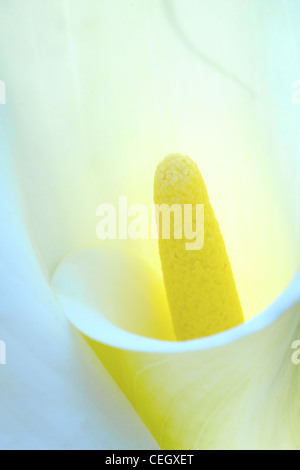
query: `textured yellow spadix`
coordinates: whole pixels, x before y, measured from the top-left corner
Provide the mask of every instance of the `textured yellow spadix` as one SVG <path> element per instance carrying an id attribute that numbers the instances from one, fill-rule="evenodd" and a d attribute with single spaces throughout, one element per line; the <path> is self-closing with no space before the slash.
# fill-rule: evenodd
<path id="1" fill-rule="evenodd" d="M 174 225 L 175 217 L 171 211 L 170 239 L 165 239 L 161 229 L 159 233 L 159 248 L 165 285 L 176 336 L 178 340 L 185 340 L 207 336 L 232 328 L 243 322 L 243 315 L 232 271 L 221 232 L 209 200 L 207 190 L 197 165 L 188 157 L 178 154 L 170 154 L 159 164 L 155 174 L 154 191 L 155 204 L 171 206 L 175 204 L 181 205 L 182 213 L 182 239 L 174 238 Z M 194 231 L 201 221 L 196 218 L 196 205 L 204 205 L 204 243 L 201 249 L 186 249 L 191 240 L 185 237 L 184 227 L 184 205 L 192 205 L 192 219 Z"/>

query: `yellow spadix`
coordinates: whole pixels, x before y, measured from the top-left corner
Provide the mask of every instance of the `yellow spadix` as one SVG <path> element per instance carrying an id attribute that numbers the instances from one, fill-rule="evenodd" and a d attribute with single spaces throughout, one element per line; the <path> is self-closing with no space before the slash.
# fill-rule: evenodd
<path id="1" fill-rule="evenodd" d="M 157 168 L 154 185 L 154 202 L 160 206 L 165 205 L 172 210 L 173 218 L 169 217 L 171 228 L 168 237 L 164 237 L 163 229 L 159 234 L 159 248 L 167 296 L 177 338 L 183 340 L 207 336 L 226 330 L 243 322 L 243 314 L 232 271 L 219 225 L 210 203 L 206 187 L 197 165 L 189 157 L 178 154 L 171 154 L 164 159 Z M 203 231 L 203 246 L 195 242 L 195 247 L 186 236 L 186 232 L 183 228 L 187 227 L 189 217 L 192 226 L 188 232 L 193 232 L 193 226 L 196 234 Z M 204 219 L 198 217 L 201 205 L 204 209 Z M 180 225 L 180 230 L 176 232 L 176 225 Z M 190 208 L 190 217 L 185 209 Z M 163 224 L 169 222 L 161 218 Z"/>

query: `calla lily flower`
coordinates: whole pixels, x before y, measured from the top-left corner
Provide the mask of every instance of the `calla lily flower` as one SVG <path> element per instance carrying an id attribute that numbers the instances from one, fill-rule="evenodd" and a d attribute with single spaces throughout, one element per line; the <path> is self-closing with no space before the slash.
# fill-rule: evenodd
<path id="1" fill-rule="evenodd" d="M 236 2 L 201 1 L 151 0 L 126 2 L 122 0 L 73 2 L 66 0 L 38 2 L 0 2 L 1 74 L 7 85 L 7 104 L 2 108 L 4 169 L 3 200 L 14 209 L 1 238 L 10 271 L 4 271 L 7 308 L 11 309 L 12 295 L 22 300 L 19 306 L 15 299 L 13 310 L 32 309 L 30 330 L 25 317 L 5 330 L 12 343 L 25 331 L 32 336 L 21 341 L 36 354 L 43 341 L 53 345 L 54 363 L 41 376 L 42 386 L 33 389 L 31 401 L 37 400 L 47 385 L 55 384 L 55 392 L 62 384 L 56 373 L 60 354 L 66 359 L 62 373 L 68 392 L 59 404 L 50 401 L 50 412 L 57 410 L 57 421 L 64 430 L 63 408 L 67 406 L 70 422 L 78 432 L 84 429 L 71 412 L 76 406 L 85 410 L 83 381 L 93 410 L 98 401 L 109 404 L 108 397 L 96 392 L 104 387 L 97 373 L 102 363 L 123 393 L 108 409 L 106 419 L 121 420 L 120 435 L 116 437 L 119 446 L 154 447 L 146 427 L 162 449 L 300 449 L 300 367 L 292 359 L 300 338 L 299 167 L 299 107 L 292 100 L 300 56 L 298 23 L 300 7 L 290 0 L 283 6 L 267 0 Z M 101 202 L 116 204 L 120 195 L 127 195 L 130 203 L 152 204 L 154 170 L 163 156 L 172 151 L 191 155 L 201 170 L 227 246 L 246 320 L 245 324 L 211 337 L 175 342 L 164 289 L 156 240 L 125 240 L 99 241 L 96 236 L 96 209 Z M 134 423 L 125 396 L 145 424 L 144 444 L 139 436 L 141 427 Z M 94 445 L 96 433 L 95 416 L 89 426 L 91 441 L 82 442 L 82 446 Z M 125 422 L 133 425 L 132 444 L 124 436 Z M 75 365 L 82 353 L 87 370 L 77 371 Z M 34 358 L 30 376 L 33 381 L 38 367 Z M 50 433 L 45 437 L 54 447 L 57 443 Z M 42 422 L 49 423 L 48 413 L 42 412 Z M 75 328 L 69 332 L 67 318 Z"/>

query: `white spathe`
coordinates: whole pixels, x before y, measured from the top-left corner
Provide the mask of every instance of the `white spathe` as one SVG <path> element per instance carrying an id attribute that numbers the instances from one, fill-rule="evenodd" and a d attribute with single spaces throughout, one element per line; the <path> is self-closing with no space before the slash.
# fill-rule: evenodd
<path id="1" fill-rule="evenodd" d="M 0 131 L 0 211 L 2 220 L 0 235 L 0 339 L 6 343 L 7 365 L 0 365 L 0 450 L 89 449 L 158 449 L 154 440 L 135 412 L 99 361 L 94 359 L 87 344 L 76 331 L 72 328 L 42 274 L 26 231 L 20 208 L 20 196 L 13 173 L 13 163 L 10 151 L 4 144 L 8 137 L 7 128 L 5 135 Z"/>
<path id="2" fill-rule="evenodd" d="M 106 299 L 83 290 L 70 294 L 74 281 L 85 287 L 91 273 L 99 274 L 92 261 L 89 265 L 90 249 L 75 251 L 96 244 L 95 259 L 102 245 L 95 239 L 96 209 L 101 202 L 117 202 L 119 195 L 128 195 L 132 202 L 150 204 L 152 200 L 152 180 L 157 162 L 169 151 L 188 153 L 198 164 L 204 177 L 225 238 L 246 317 L 250 319 L 264 310 L 262 324 L 253 331 L 249 322 L 233 334 L 232 341 L 217 348 L 214 339 L 186 345 L 160 342 L 152 361 L 151 347 L 139 336 L 131 340 L 131 348 L 148 353 L 125 353 L 121 341 L 119 354 L 100 346 L 100 356 L 162 446 L 212 447 L 295 447 L 294 431 L 299 423 L 299 409 L 286 403 L 295 403 L 288 382 L 297 382 L 297 370 L 290 360 L 291 341 L 298 338 L 297 297 L 299 282 L 295 276 L 300 264 L 299 239 L 299 109 L 292 101 L 292 84 L 299 76 L 299 6 L 292 0 L 275 4 L 270 0 L 220 3 L 191 0 L 185 2 L 152 0 L 125 2 L 121 0 L 84 1 L 26 2 L 17 0 L 0 4 L 1 63 L 3 76 L 11 93 L 7 108 L 15 132 L 10 144 L 16 157 L 16 168 L 28 236 L 45 277 L 49 281 L 59 262 L 71 251 L 76 253 L 64 259 L 53 279 L 69 318 L 90 337 L 103 341 L 103 329 L 91 332 L 78 316 L 82 305 L 87 319 L 95 316 L 87 301 L 92 297 L 99 302 Z M 270 415 L 280 393 L 282 398 L 275 420 L 282 432 L 276 436 L 260 422 L 261 410 L 267 399 Z M 159 270 L 156 242 L 137 242 L 133 247 L 154 269 Z M 123 342 L 126 328 L 132 334 L 135 322 L 129 317 L 125 326 L 121 308 L 110 314 Z M 128 379 L 118 376 L 116 364 L 123 360 L 128 371 Z M 174 362 L 168 373 L 155 367 L 155 361 Z M 178 375 L 184 370 L 179 390 L 172 380 L 174 369 Z M 153 331 L 162 331 L 156 322 L 151 332 L 147 327 L 144 336 L 158 337 Z M 206 361 L 198 381 L 196 363 Z M 241 393 L 228 399 L 228 387 Z M 288 285 L 285 295 L 268 307 Z M 89 268 L 76 277 L 82 263 Z M 167 317 L 162 335 L 168 337 Z M 211 397 L 210 406 L 204 407 L 207 394 Z M 233 439 L 229 437 L 239 429 L 244 431 Z M 168 377 L 169 388 L 158 379 Z M 243 421 L 240 414 L 245 408 L 248 414 Z M 139 402 L 149 396 L 147 407 Z M 205 402 L 195 413 L 198 400 Z M 231 377 L 226 386 L 222 374 Z M 153 283 L 162 289 L 159 277 Z M 205 379 L 207 388 L 198 387 Z M 189 393 L 184 396 L 185 380 Z M 153 314 L 157 314 L 157 305 L 153 305 Z M 257 389 L 263 390 L 258 399 Z M 110 274 L 116 276 L 115 267 Z"/>

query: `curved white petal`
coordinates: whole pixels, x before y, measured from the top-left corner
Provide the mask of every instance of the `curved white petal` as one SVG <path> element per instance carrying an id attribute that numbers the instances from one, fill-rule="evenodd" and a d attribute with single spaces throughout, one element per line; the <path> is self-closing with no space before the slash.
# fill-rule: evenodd
<path id="1" fill-rule="evenodd" d="M 23 221 L 20 206 L 20 195 L 15 182 L 9 142 L 9 127 L 2 119 L 0 129 L 0 197 L 1 229 L 0 234 L 0 339 L 6 343 L 6 365 L 0 365 L 0 448 L 5 450 L 110 449 L 157 449 L 157 444 L 124 396 L 99 361 L 95 361 L 86 343 L 75 329 L 71 328 L 62 309 L 56 300 L 39 267 Z"/>
<path id="2" fill-rule="evenodd" d="M 139 271 L 140 261 L 132 254 L 128 255 L 106 249 L 90 248 L 70 255 L 59 265 L 52 282 L 60 301 L 70 321 L 81 331 L 138 412 L 162 448 L 173 449 L 300 449 L 300 408 L 298 397 L 300 382 L 298 366 L 292 363 L 293 341 L 300 336 L 300 272 L 282 295 L 267 309 L 255 318 L 236 328 L 209 338 L 174 343 L 168 321 L 168 313 L 151 299 L 160 298 L 159 276 L 155 285 L 146 263 L 144 264 L 145 276 Z M 113 296 L 107 286 L 112 286 L 118 301 L 106 303 Z M 162 341 L 154 334 L 163 335 L 170 340 Z M 111 260 L 110 264 L 105 262 L 108 256 Z M 137 317 L 145 321 L 137 321 Z"/>

